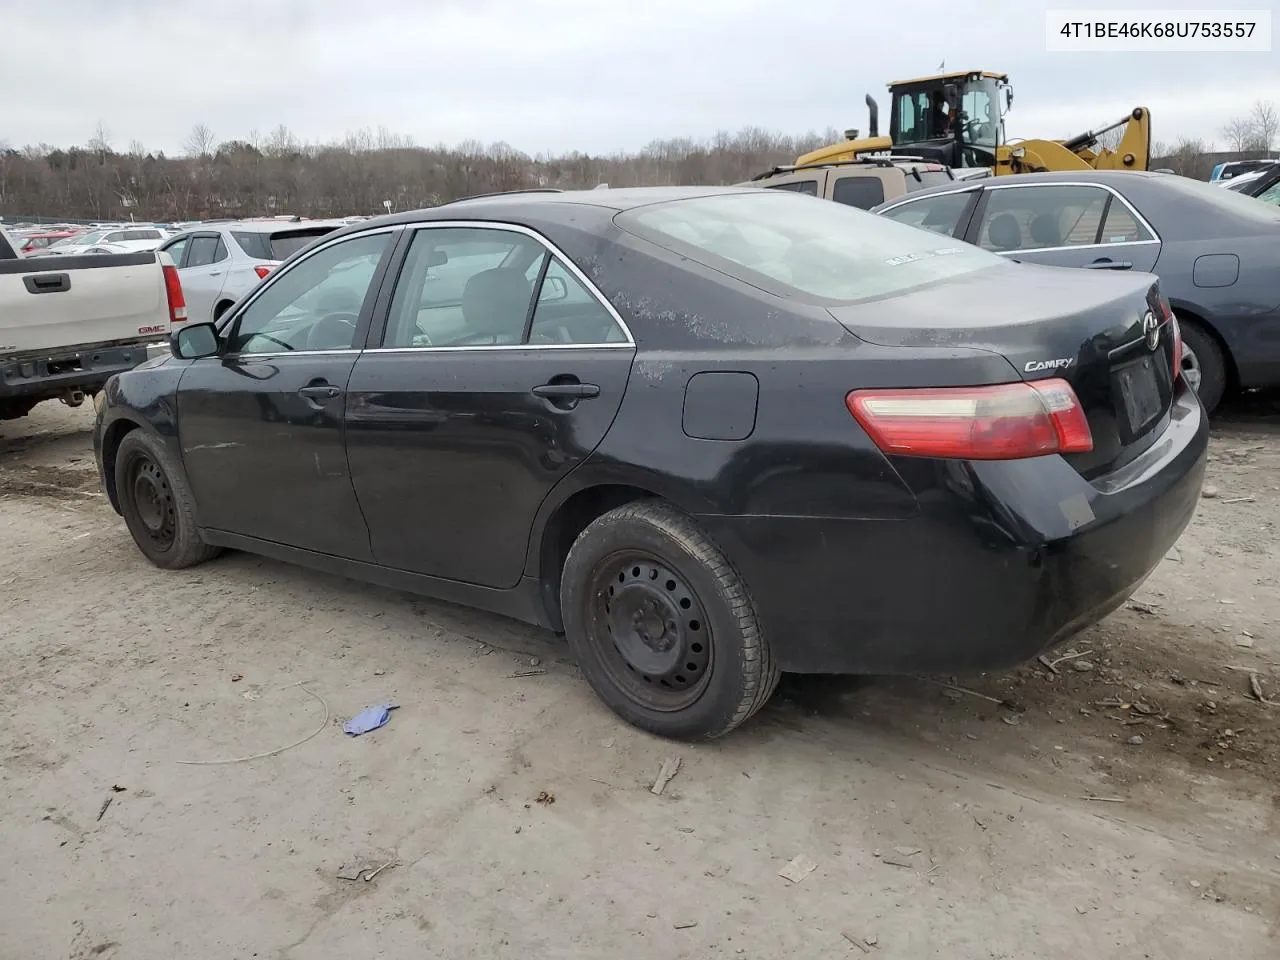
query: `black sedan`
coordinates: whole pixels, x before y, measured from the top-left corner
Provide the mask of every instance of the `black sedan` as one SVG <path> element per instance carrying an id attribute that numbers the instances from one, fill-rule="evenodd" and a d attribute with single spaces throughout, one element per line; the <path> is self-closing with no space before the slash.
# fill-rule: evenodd
<path id="1" fill-rule="evenodd" d="M 892 202 L 873 209 L 884 216 L 964 240 L 1017 261 L 1110 271 L 1150 271 L 1158 274 L 1162 288 L 1180 322 L 1186 345 L 1183 372 L 1210 413 L 1233 388 L 1280 387 L 1280 209 L 1239 195 L 1225 188 L 1170 174 L 1092 171 L 998 177 L 958 188 L 920 190 L 904 202 Z"/>
<path id="2" fill-rule="evenodd" d="M 1178 372 L 1178 328 L 1153 276 L 1034 268 L 842 205 L 773 190 L 656 189 L 501 195 L 368 221 L 327 235 L 272 274 L 216 325 L 189 323 L 172 337 L 172 353 L 112 379 L 100 400 L 94 438 L 104 488 L 144 554 L 159 567 L 186 568 L 231 547 L 510 615 L 564 633 L 591 686 L 624 719 L 663 736 L 708 739 L 733 729 L 767 701 L 781 671 L 867 673 L 984 668 L 1021 662 L 1117 608 L 1158 563 L 1194 513 L 1206 457 L 1207 417 Z"/>

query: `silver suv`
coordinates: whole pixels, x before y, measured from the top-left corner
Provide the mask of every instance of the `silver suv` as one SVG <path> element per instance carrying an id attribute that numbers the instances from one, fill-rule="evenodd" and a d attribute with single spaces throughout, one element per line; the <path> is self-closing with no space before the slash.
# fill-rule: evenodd
<path id="1" fill-rule="evenodd" d="M 344 225 L 342 220 L 244 220 L 209 222 L 192 225 L 159 247 L 172 258 L 178 270 L 190 319 L 194 321 L 215 321 L 290 255 L 320 237 Z"/>

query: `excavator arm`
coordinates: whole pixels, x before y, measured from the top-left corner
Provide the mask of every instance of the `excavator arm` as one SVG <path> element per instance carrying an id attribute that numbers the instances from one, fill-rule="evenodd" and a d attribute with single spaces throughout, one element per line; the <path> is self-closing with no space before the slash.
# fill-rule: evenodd
<path id="1" fill-rule="evenodd" d="M 1084 133 L 1064 141 L 1034 139 L 998 146 L 994 176 L 1024 173 L 1087 170 L 1116 170 L 1143 171 L 1148 169 L 1150 142 L 1150 112 L 1144 107 L 1137 107 L 1119 121 L 1101 129 Z M 1124 131 L 1115 150 L 1099 146 L 1099 139 L 1105 134 L 1123 127 Z"/>

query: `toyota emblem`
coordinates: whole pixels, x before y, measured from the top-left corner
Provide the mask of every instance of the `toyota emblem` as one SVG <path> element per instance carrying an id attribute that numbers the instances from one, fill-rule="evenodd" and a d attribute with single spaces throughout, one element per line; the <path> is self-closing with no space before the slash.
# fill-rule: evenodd
<path id="1" fill-rule="evenodd" d="M 1148 311 L 1143 318 L 1143 333 L 1146 345 L 1151 351 L 1155 351 L 1158 347 L 1160 338 L 1159 321 L 1152 311 Z"/>

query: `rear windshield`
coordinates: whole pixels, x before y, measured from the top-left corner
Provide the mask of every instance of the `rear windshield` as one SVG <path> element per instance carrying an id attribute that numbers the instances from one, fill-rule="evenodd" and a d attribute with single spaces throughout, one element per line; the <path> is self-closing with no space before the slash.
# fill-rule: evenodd
<path id="1" fill-rule="evenodd" d="M 279 230 L 273 233 L 243 230 L 232 230 L 232 234 L 241 249 L 256 260 L 287 260 L 317 237 L 322 237 L 327 233 L 331 233 L 338 227 L 313 227 L 303 230 Z"/>
<path id="2" fill-rule="evenodd" d="M 1177 175 L 1163 175 L 1161 180 L 1175 190 L 1201 201 L 1212 205 L 1227 213 L 1232 213 L 1255 221 L 1275 223 L 1279 219 L 1276 208 L 1246 195 L 1204 182 Z"/>
<path id="3" fill-rule="evenodd" d="M 622 228 L 680 254 L 782 296 L 803 295 L 825 301 L 846 302 L 890 295 L 942 280 L 1008 264 L 1003 258 L 984 250 L 839 203 L 771 191 L 698 197 L 643 206 L 621 213 L 614 221 Z"/>
<path id="4" fill-rule="evenodd" d="M 263 232 L 231 231 L 231 235 L 248 256 L 255 259 L 282 261 L 317 238 L 337 228 L 331 226 L 299 230 L 281 231 L 273 233 Z"/>

